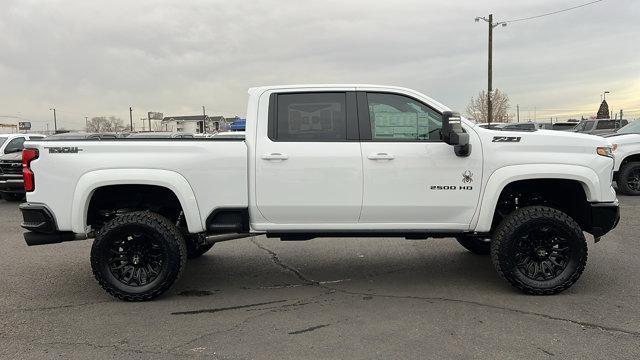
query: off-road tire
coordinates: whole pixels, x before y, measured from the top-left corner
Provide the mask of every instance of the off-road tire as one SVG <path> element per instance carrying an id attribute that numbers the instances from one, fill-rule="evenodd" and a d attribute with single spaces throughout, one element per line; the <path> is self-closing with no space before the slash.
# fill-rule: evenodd
<path id="1" fill-rule="evenodd" d="M 463 235 L 456 236 L 456 240 L 466 249 L 470 252 L 477 255 L 490 255 L 490 244 L 491 242 L 484 238 L 467 235 Z"/>
<path id="2" fill-rule="evenodd" d="M 194 259 L 199 257 L 209 251 L 215 244 L 203 244 L 205 236 L 202 234 L 190 234 L 186 238 L 187 259 Z"/>
<path id="3" fill-rule="evenodd" d="M 636 186 L 635 190 L 629 183 L 628 180 L 631 175 L 635 172 L 640 171 L 640 162 L 631 162 L 624 164 L 618 173 L 616 182 L 618 186 L 618 189 L 622 194 L 636 196 L 640 195 L 640 189 Z"/>
<path id="4" fill-rule="evenodd" d="M 1 193 L 1 197 L 6 201 L 14 202 L 23 200 L 25 198 L 25 194 L 17 193 L 3 193 L 5 192 Z"/>
<path id="5" fill-rule="evenodd" d="M 186 264 L 187 249 L 184 238 L 179 229 L 166 218 L 158 214 L 146 211 L 127 213 L 119 216 L 108 222 L 98 231 L 91 250 L 91 264 L 94 276 L 100 285 L 110 294 L 119 299 L 126 301 L 146 301 L 151 300 L 159 296 L 169 289 L 175 281 L 179 279 Z M 108 250 L 122 233 L 126 233 L 130 231 L 136 231 L 152 238 L 161 247 L 161 267 L 156 278 L 144 286 L 128 286 L 117 279 L 113 274 L 109 266 L 107 257 Z"/>
<path id="6" fill-rule="evenodd" d="M 564 291 L 573 285 L 579 278 L 585 267 L 588 253 L 586 240 L 580 226 L 568 215 L 556 209 L 543 206 L 531 206 L 518 209 L 509 214 L 496 229 L 491 245 L 491 257 L 493 265 L 502 278 L 525 293 L 533 295 L 551 295 Z M 569 249 L 565 267 L 559 274 L 549 280 L 534 280 L 529 277 L 519 268 L 514 255 L 517 251 L 518 242 L 522 233 L 534 229 L 542 229 L 547 226 L 561 234 Z"/>

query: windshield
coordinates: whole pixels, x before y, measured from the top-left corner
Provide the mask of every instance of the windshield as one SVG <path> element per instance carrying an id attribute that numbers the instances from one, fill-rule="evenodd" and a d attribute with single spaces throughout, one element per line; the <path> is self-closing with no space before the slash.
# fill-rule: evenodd
<path id="1" fill-rule="evenodd" d="M 5 143 L 8 138 L 6 137 L 0 137 L 0 147 Z"/>
<path id="2" fill-rule="evenodd" d="M 636 133 L 640 134 L 640 121 L 635 121 L 631 122 L 627 125 L 621 128 L 617 131 L 617 133 L 622 134 Z M 2 141 L 0 137 L 0 146 L 2 143 Z"/>

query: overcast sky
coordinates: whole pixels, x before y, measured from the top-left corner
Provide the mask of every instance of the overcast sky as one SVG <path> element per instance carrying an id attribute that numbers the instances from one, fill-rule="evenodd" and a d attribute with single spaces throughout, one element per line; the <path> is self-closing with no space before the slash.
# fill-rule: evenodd
<path id="1" fill-rule="evenodd" d="M 493 13 L 498 21 L 522 18 L 577 5 L 588 0 L 471 0 L 449 1 L 402 0 L 388 1 L 279 0 L 193 1 L 165 0 L 128 1 L 61 1 L 2 0 L 0 23 L 0 116 L 18 116 L 32 121 L 37 131 L 53 118 L 49 108 L 57 107 L 59 127 L 80 128 L 86 116 L 116 116 L 128 121 L 128 106 L 133 106 L 136 125 L 147 111 L 159 111 L 167 115 L 199 114 L 204 104 L 208 114 L 245 115 L 246 88 L 260 85 L 302 83 L 367 83 L 396 85 L 416 89 L 462 112 L 471 97 L 486 86 L 487 23 L 474 23 L 474 17 Z M 513 113 L 519 103 L 523 120 L 534 116 L 534 107 L 539 120 L 557 114 L 595 115 L 602 91 L 609 90 L 608 101 L 612 110 L 623 109 L 634 118 L 640 117 L 640 0 L 605 0 L 599 3 L 568 12 L 497 28 L 494 33 L 494 86 L 510 95 Z M 10 118 L 0 118 L 0 123 L 16 122 Z"/>

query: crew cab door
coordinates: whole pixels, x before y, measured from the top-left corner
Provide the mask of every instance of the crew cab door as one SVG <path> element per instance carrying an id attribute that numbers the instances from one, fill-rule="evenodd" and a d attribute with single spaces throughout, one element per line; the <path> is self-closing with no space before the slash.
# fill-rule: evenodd
<path id="1" fill-rule="evenodd" d="M 477 134 L 467 130 L 470 136 L 471 152 L 467 157 L 457 157 L 452 146 L 440 141 L 441 114 L 424 102 L 408 95 L 373 92 L 358 92 L 358 109 L 362 142 L 364 184 L 363 193 L 363 205 L 360 223 L 387 223 L 400 229 L 412 228 L 434 230 L 454 229 L 467 230 L 477 206 L 482 180 L 482 151 Z"/>
<path id="2" fill-rule="evenodd" d="M 318 224 L 333 224 L 358 223 L 362 202 L 362 159 L 357 134 L 358 130 L 355 95 L 354 91 L 324 91 L 320 92 L 296 92 L 274 93 L 270 95 L 268 122 L 263 136 L 258 132 L 255 154 L 255 187 L 256 205 L 261 215 L 271 224 L 307 224 L 313 227 Z"/>

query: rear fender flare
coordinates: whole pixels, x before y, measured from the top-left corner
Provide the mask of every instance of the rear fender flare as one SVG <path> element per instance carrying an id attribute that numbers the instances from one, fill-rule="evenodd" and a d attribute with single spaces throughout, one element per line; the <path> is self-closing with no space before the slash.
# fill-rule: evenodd
<path id="1" fill-rule="evenodd" d="M 176 196 L 183 210 L 187 226 L 190 233 L 196 233 L 204 231 L 203 225 L 195 195 L 188 181 L 177 172 L 159 169 L 109 169 L 89 172 L 81 176 L 74 191 L 72 211 L 72 231 L 76 233 L 87 233 L 87 216 L 90 201 L 96 189 L 106 186 L 115 185 L 152 185 L 164 187 L 172 191 Z"/>

